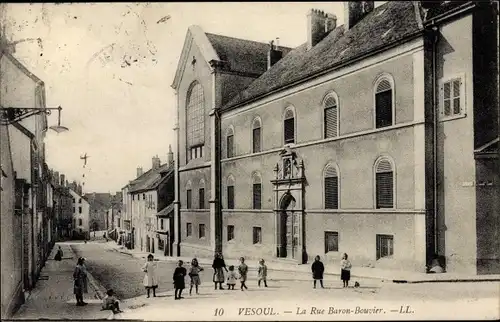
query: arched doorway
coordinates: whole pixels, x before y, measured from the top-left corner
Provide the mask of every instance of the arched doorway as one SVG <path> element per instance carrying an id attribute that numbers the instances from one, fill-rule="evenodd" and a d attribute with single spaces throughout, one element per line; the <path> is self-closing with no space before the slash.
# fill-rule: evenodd
<path id="1" fill-rule="evenodd" d="M 289 191 L 286 191 L 281 198 L 279 210 L 280 210 L 279 229 L 279 238 L 278 257 L 285 258 L 296 258 L 298 241 L 298 232 L 299 230 L 297 216 L 295 216 L 294 211 L 296 200 Z"/>

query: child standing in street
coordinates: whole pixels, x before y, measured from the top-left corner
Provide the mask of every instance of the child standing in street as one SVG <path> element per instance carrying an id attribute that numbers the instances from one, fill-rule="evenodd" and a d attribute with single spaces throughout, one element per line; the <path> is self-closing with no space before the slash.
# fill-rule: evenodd
<path id="1" fill-rule="evenodd" d="M 119 301 L 114 294 L 114 291 L 111 289 L 107 291 L 107 295 L 103 298 L 102 310 L 110 310 L 115 314 L 121 313 L 122 312 L 119 307 Z"/>
<path id="2" fill-rule="evenodd" d="M 201 283 L 199 275 L 200 272 L 204 270 L 202 267 L 200 267 L 198 262 L 196 258 L 194 258 L 191 263 L 191 266 L 189 270 L 189 275 L 191 280 L 190 287 L 189 295 L 193 294 L 192 293 L 193 285 L 194 285 L 196 290 L 196 294 L 200 294 L 198 292 L 198 288 Z"/>
<path id="3" fill-rule="evenodd" d="M 350 278 L 350 271 L 352 266 L 349 260 L 348 261 L 348 256 L 345 252 L 342 257 L 342 259 L 340 263 L 341 269 L 341 279 L 343 282 L 343 286 L 344 288 L 348 287 L 349 282 Z"/>
<path id="4" fill-rule="evenodd" d="M 241 256 L 240 261 L 241 263 L 238 268 L 239 274 L 240 274 L 241 290 L 248 289 L 248 288 L 245 283 L 247 279 L 248 267 L 244 262 L 246 260 L 242 257 Z"/>
<path id="5" fill-rule="evenodd" d="M 235 269 L 234 265 L 230 265 L 232 266 L 229 266 L 229 270 L 227 280 L 228 289 L 233 290 L 236 284 L 237 277 L 236 273 L 234 269 Z"/>
<path id="6" fill-rule="evenodd" d="M 259 261 L 258 276 L 258 286 L 260 287 L 262 281 L 264 282 L 264 286 L 267 287 L 267 267 L 265 264 L 264 258 Z"/>
<path id="7" fill-rule="evenodd" d="M 185 277 L 187 274 L 186 268 L 183 267 L 183 262 L 184 261 L 180 260 L 174 272 L 173 277 L 175 292 L 175 300 L 184 298 L 181 295 L 183 290 L 185 287 Z"/>
<path id="8" fill-rule="evenodd" d="M 324 266 L 322 262 L 320 260 L 320 256 L 316 256 L 314 261 L 311 267 L 314 281 L 314 288 L 316 288 L 317 279 L 318 280 L 320 281 L 321 288 L 324 288 L 323 283 Z"/>

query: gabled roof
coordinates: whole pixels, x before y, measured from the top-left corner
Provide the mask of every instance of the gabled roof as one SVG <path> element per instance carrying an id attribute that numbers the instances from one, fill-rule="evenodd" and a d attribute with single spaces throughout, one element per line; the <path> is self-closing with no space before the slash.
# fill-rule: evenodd
<path id="1" fill-rule="evenodd" d="M 257 77 L 263 74 L 267 69 L 267 65 L 268 53 L 270 49 L 270 44 L 224 36 L 210 33 L 205 33 L 224 66 L 229 71 L 253 75 L 253 76 Z M 283 53 L 283 57 L 290 52 L 292 48 L 280 47 L 280 49 Z"/>
<path id="2" fill-rule="evenodd" d="M 429 22 L 446 14 L 447 15 L 460 9 L 469 6 L 474 3 L 471 1 L 425 1 L 424 6 L 426 6 L 428 10 L 425 14 L 425 20 Z"/>
<path id="3" fill-rule="evenodd" d="M 159 217 L 166 217 L 170 215 L 173 212 L 174 208 L 174 204 L 173 202 L 161 210 L 156 214 Z"/>
<path id="4" fill-rule="evenodd" d="M 189 51 L 193 43 L 198 47 L 206 63 L 213 69 L 214 63 L 221 67 L 222 71 L 241 73 L 251 77 L 257 77 L 263 74 L 267 68 L 267 54 L 270 48 L 269 44 L 260 42 L 236 38 L 209 33 L 205 33 L 200 26 L 193 25 L 189 27 L 186 36 L 174 79 L 171 87 L 177 89 L 181 80 L 186 64 L 191 57 L 188 57 Z M 280 46 L 284 56 L 292 50 L 289 48 Z"/>
<path id="5" fill-rule="evenodd" d="M 307 51 L 307 44 L 302 45 L 293 50 L 247 87 L 224 106 L 222 110 L 228 110 L 271 94 L 302 82 L 309 78 L 318 76 L 322 73 L 330 71 L 352 61 L 357 58 L 416 35 L 422 30 L 421 17 L 417 6 L 412 1 L 395 1 L 386 3 L 376 8 L 346 32 L 343 24 L 339 26 L 311 49 Z"/>
<path id="6" fill-rule="evenodd" d="M 132 182 L 130 184 L 129 193 L 136 193 L 146 191 L 155 190 L 165 179 L 169 177 L 169 175 L 173 175 L 174 167 L 167 163 L 162 165 L 156 169 L 151 169 Z"/>

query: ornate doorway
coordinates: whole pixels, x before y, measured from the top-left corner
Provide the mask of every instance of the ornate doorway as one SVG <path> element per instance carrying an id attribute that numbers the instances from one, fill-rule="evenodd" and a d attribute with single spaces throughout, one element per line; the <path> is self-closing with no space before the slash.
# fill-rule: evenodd
<path id="1" fill-rule="evenodd" d="M 276 241 L 276 257 L 299 261 L 303 263 L 307 262 L 304 227 L 304 208 L 303 202 L 305 177 L 302 160 L 298 159 L 295 152 L 291 151 L 287 146 L 280 154 L 280 160 L 276 165 L 275 170 L 275 179 L 271 181 L 274 186 Z"/>

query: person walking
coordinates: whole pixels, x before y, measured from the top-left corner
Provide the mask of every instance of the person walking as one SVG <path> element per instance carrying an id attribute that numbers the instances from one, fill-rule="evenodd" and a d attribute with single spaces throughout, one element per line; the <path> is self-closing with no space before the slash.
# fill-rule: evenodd
<path id="1" fill-rule="evenodd" d="M 352 266 L 350 261 L 348 259 L 348 255 L 345 253 L 344 253 L 341 260 L 340 264 L 341 270 L 341 279 L 343 282 L 343 287 L 346 288 L 347 288 L 349 283 L 350 277 L 350 271 Z"/>
<path id="2" fill-rule="evenodd" d="M 232 265 L 230 266 L 229 267 L 229 271 L 227 275 L 227 281 L 228 289 L 233 291 L 236 284 L 237 276 L 235 271 L 235 267 Z"/>
<path id="3" fill-rule="evenodd" d="M 319 255 L 315 257 L 315 260 L 311 266 L 313 278 L 314 282 L 313 287 L 316 288 L 317 280 L 321 281 L 320 282 L 321 288 L 324 288 L 323 283 L 324 266 L 322 262 L 320 261 L 320 257 Z"/>
<path id="4" fill-rule="evenodd" d="M 83 301 L 83 294 L 88 293 L 88 289 L 87 272 L 85 265 L 85 259 L 82 257 L 80 257 L 77 262 L 73 275 L 74 281 L 74 293 L 77 301 L 76 306 L 83 306 L 88 304 Z"/>
<path id="5" fill-rule="evenodd" d="M 191 266 L 189 270 L 189 274 L 188 274 L 191 280 L 189 294 L 190 296 L 192 293 L 193 286 L 195 286 L 196 294 L 200 294 L 198 292 L 199 285 L 201 284 L 200 276 L 199 278 L 199 273 L 204 270 L 199 264 L 196 258 L 194 258 L 191 262 Z"/>
<path id="6" fill-rule="evenodd" d="M 228 271 L 225 262 L 221 253 L 216 253 L 216 254 L 213 261 L 212 267 L 214 270 L 213 281 L 215 285 L 215 289 L 217 289 L 217 285 L 219 284 L 219 290 L 223 290 L 222 284 L 225 280 L 223 268 L 227 273 Z"/>
<path id="7" fill-rule="evenodd" d="M 175 300 L 184 298 L 181 296 L 182 292 L 185 287 L 185 277 L 187 273 L 185 268 L 183 266 L 183 262 L 184 261 L 180 260 L 173 274 L 173 278 L 175 291 Z"/>
<path id="8" fill-rule="evenodd" d="M 241 290 L 248 289 L 248 288 L 245 283 L 247 279 L 248 267 L 245 263 L 245 261 L 244 257 L 241 257 L 240 260 L 241 263 L 238 268 L 239 274 L 240 274 Z"/>
<path id="9" fill-rule="evenodd" d="M 60 245 L 59 247 L 58 245 L 58 249 L 54 258 L 54 260 L 59 261 L 61 261 L 63 256 L 63 252 Z"/>
<path id="10" fill-rule="evenodd" d="M 261 285 L 261 281 L 263 281 L 265 287 L 269 287 L 267 285 L 267 267 L 265 264 L 264 258 L 259 261 L 258 276 L 258 284 L 259 288 Z"/>
<path id="11" fill-rule="evenodd" d="M 154 261 L 154 257 L 151 253 L 147 257 L 147 262 L 143 265 L 142 269 L 145 274 L 143 281 L 143 285 L 145 286 L 147 293 L 147 298 L 150 298 L 150 292 L 152 289 L 153 293 L 153 297 L 156 297 L 156 290 L 158 286 L 158 279 L 156 271 L 157 267 L 156 263 Z"/>

